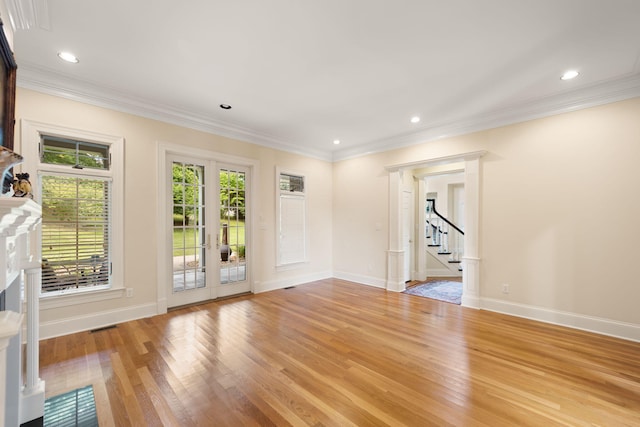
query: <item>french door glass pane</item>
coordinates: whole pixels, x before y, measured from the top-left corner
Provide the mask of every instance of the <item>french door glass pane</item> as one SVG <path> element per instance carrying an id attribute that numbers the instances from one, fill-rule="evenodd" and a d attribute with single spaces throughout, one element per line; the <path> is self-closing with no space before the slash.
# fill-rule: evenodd
<path id="1" fill-rule="evenodd" d="M 229 284 L 246 280 L 246 236 L 245 217 L 246 213 L 245 204 L 245 192 L 246 176 L 245 172 L 221 168 L 219 172 L 220 200 L 220 230 L 219 234 L 220 256 L 220 284 Z"/>
<path id="2" fill-rule="evenodd" d="M 204 219 L 205 190 L 204 179 L 204 167 L 200 165 L 190 164 L 174 161 L 172 170 L 173 176 L 172 182 L 173 198 L 173 292 L 179 292 L 206 287 L 205 264 L 205 257 L 206 233 Z"/>

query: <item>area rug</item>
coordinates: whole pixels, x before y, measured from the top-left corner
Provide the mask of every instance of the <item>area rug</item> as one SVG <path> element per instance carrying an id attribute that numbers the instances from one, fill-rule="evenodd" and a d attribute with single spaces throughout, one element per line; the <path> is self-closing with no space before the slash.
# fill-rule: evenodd
<path id="1" fill-rule="evenodd" d="M 441 280 L 443 281 L 432 281 L 412 286 L 406 289 L 403 293 L 425 297 L 434 299 L 454 304 L 461 305 L 462 289 L 463 284 L 461 282 Z"/>
<path id="2" fill-rule="evenodd" d="M 92 386 L 86 386 L 66 393 L 45 399 L 44 418 L 43 423 L 44 427 L 50 426 L 63 427 L 97 427 L 98 425 L 95 400 Z"/>

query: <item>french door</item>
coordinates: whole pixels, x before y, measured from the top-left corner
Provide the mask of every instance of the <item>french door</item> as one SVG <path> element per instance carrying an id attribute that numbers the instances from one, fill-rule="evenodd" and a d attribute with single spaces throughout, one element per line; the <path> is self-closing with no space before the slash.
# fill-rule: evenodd
<path id="1" fill-rule="evenodd" d="M 218 296 L 224 296 L 233 295 L 250 291 L 250 284 L 248 278 L 248 266 L 247 262 L 249 229 L 248 204 L 250 186 L 249 177 L 249 169 L 239 166 L 218 164 L 216 176 L 218 180 L 217 191 L 219 198 L 217 227 L 218 227 L 216 256 L 218 256 L 219 263 L 218 267 L 219 277 Z"/>
<path id="2" fill-rule="evenodd" d="M 171 201 L 168 205 L 171 220 L 171 253 L 168 261 L 172 272 L 167 293 L 168 308 L 250 291 L 247 264 L 247 229 L 248 170 L 227 165 L 222 166 L 213 161 L 177 155 L 168 155 L 167 161 Z"/>

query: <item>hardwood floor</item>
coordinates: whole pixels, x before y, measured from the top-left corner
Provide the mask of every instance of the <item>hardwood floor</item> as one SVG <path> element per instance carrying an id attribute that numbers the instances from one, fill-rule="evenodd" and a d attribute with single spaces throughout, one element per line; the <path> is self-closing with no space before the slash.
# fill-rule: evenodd
<path id="1" fill-rule="evenodd" d="M 115 328 L 72 335 L 41 341 L 41 377 L 46 381 L 47 397 L 90 384 L 94 387 L 100 426 L 387 426 L 571 426 L 594 425 L 605 426 L 640 425 L 640 344 L 418 297 L 332 279 L 281 290 L 185 308 L 159 316 L 120 324 Z"/>

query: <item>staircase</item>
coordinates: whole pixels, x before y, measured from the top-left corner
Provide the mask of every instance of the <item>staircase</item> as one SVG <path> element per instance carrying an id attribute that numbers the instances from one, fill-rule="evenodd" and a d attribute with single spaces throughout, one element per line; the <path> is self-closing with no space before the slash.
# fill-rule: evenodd
<path id="1" fill-rule="evenodd" d="M 461 260 L 464 250 L 464 231 L 436 211 L 435 199 L 427 199 L 425 218 L 426 225 L 425 230 L 425 237 L 427 240 L 427 251 L 431 256 L 434 261 L 438 263 L 440 273 L 437 275 L 455 276 L 457 277 L 462 276 L 462 269 Z"/>

